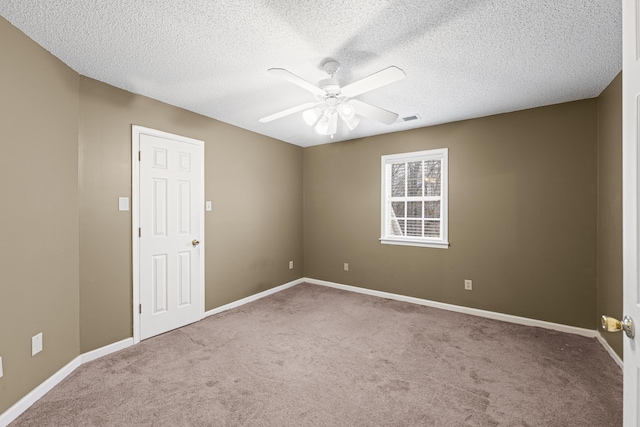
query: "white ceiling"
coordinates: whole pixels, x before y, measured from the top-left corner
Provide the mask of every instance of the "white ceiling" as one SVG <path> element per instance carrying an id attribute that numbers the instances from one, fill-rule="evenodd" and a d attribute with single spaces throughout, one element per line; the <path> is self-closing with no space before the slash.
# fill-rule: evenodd
<path id="1" fill-rule="evenodd" d="M 210 0 L 1 0 L 0 15 L 82 75 L 256 132 L 304 147 L 599 96 L 621 69 L 621 0 L 309 0 L 301 1 L 267 0 L 214 1 Z M 266 124 L 257 122 L 259 118 L 314 99 L 310 93 L 267 72 L 267 68 L 284 68 L 313 83 L 327 77 L 320 65 L 329 56 L 343 65 L 337 76 L 343 86 L 391 65 L 404 69 L 408 78 L 362 95 L 358 99 L 407 116 L 418 115 L 420 120 L 384 125 L 364 118 L 353 133 L 340 128 L 334 139 L 317 134 L 302 121 L 301 112 Z"/>

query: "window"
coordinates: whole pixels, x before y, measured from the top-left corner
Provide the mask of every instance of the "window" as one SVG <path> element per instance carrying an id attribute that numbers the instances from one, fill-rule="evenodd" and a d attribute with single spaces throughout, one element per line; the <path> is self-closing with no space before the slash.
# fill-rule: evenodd
<path id="1" fill-rule="evenodd" d="M 448 225 L 447 221 L 448 203 L 448 148 L 382 156 L 382 206 L 381 243 L 390 244 L 444 248 L 448 248 Z"/>

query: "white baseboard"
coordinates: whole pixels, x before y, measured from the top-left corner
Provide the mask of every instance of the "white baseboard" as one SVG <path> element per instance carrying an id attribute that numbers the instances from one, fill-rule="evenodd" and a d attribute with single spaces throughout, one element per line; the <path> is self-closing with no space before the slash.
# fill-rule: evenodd
<path id="1" fill-rule="evenodd" d="M 118 351 L 124 349 L 133 345 L 133 338 L 128 338 L 123 340 L 122 340 L 88 352 L 81 355 L 81 363 L 83 364 L 107 355 Z"/>
<path id="2" fill-rule="evenodd" d="M 205 312 L 203 317 L 208 317 L 243 305 L 257 300 L 281 291 L 290 288 L 299 284 L 303 283 L 306 279 L 301 278 L 282 285 L 269 289 L 233 302 L 227 304 Z"/>
<path id="3" fill-rule="evenodd" d="M 75 358 L 70 362 L 34 389 L 12 406 L 0 415 L 0 427 L 5 427 L 19 416 L 49 391 L 63 380 L 81 365 L 91 361 L 126 348 L 134 344 L 134 339 L 131 337 L 82 354 Z M 299 279 L 273 288 L 214 309 L 206 312 L 204 318 L 248 303 L 297 285 L 303 283 L 303 279 Z"/>
<path id="4" fill-rule="evenodd" d="M 624 363 L 597 331 L 517 316 L 449 304 L 396 294 L 326 281 L 309 278 L 301 278 L 208 311 L 204 313 L 204 318 L 213 315 L 238 307 L 303 283 L 308 283 L 379 297 L 401 301 L 457 312 L 528 326 L 534 326 L 598 339 L 621 369 Z M 128 338 L 83 354 L 74 359 L 37 387 L 6 411 L 0 415 L 0 427 L 5 427 L 14 420 L 82 364 L 118 351 L 133 345 L 133 338 Z"/>
<path id="5" fill-rule="evenodd" d="M 81 356 L 78 356 L 51 376 L 8 409 L 0 415 L 0 427 L 5 427 L 17 418 L 31 406 L 53 388 L 63 380 L 81 365 Z"/>
<path id="6" fill-rule="evenodd" d="M 309 283 L 374 296 L 401 301 L 457 312 L 518 324 L 537 327 L 575 334 L 587 337 L 594 338 L 598 335 L 596 331 L 577 327 L 560 324 L 522 317 L 484 310 L 444 303 L 396 294 L 353 286 L 309 278 L 304 278 L 303 281 Z"/>
<path id="7" fill-rule="evenodd" d="M 619 355 L 615 352 L 609 344 L 602 336 L 598 331 L 596 338 L 620 368 L 621 369 L 623 369 L 624 364 L 622 360 Z"/>
<path id="8" fill-rule="evenodd" d="M 623 361 L 600 334 L 598 330 L 593 330 L 549 322 L 495 312 L 438 302 L 407 296 L 363 288 L 331 282 L 309 278 L 305 278 L 301 281 L 308 283 L 374 296 L 407 302 L 457 312 L 513 323 L 529 326 L 539 327 L 583 336 L 597 339 L 618 366 L 623 369 Z"/>
<path id="9" fill-rule="evenodd" d="M 36 402 L 68 376 L 76 369 L 83 364 L 131 346 L 133 343 L 133 338 L 128 338 L 92 351 L 82 354 L 74 359 L 38 386 L 0 415 L 0 427 L 5 427 L 17 418 Z"/>

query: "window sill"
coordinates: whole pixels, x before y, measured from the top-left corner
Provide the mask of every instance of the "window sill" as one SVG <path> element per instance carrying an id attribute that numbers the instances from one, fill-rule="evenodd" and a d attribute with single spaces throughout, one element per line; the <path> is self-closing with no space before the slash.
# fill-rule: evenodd
<path id="1" fill-rule="evenodd" d="M 418 240 L 404 239 L 399 239 L 381 238 L 379 239 L 382 244 L 398 245 L 407 246 L 426 247 L 444 249 L 448 249 L 449 245 L 449 242 L 431 241 Z"/>

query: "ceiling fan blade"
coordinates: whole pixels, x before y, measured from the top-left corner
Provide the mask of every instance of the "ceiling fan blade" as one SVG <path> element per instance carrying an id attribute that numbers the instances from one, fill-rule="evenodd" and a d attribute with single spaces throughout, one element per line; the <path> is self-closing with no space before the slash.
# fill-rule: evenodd
<path id="1" fill-rule="evenodd" d="M 341 88 L 342 95 L 351 98 L 400 80 L 406 77 L 405 71 L 395 66 L 391 66 Z"/>
<path id="2" fill-rule="evenodd" d="M 325 94 L 323 90 L 313 84 L 308 82 L 300 77 L 292 73 L 285 69 L 279 68 L 272 68 L 267 70 L 269 72 L 305 89 L 313 94 L 322 96 Z"/>
<path id="3" fill-rule="evenodd" d="M 318 104 L 315 102 L 310 102 L 303 104 L 284 110 L 279 112 L 259 119 L 259 122 L 263 123 L 267 123 L 274 120 L 293 114 L 297 112 L 312 108 Z"/>
<path id="4" fill-rule="evenodd" d="M 364 102 L 360 101 L 356 99 L 352 99 L 349 101 L 354 107 L 357 115 L 367 118 L 372 119 L 385 124 L 389 125 L 395 122 L 398 118 L 398 114 Z"/>

